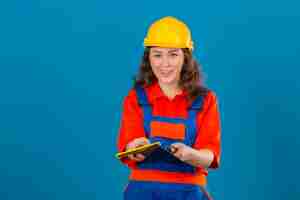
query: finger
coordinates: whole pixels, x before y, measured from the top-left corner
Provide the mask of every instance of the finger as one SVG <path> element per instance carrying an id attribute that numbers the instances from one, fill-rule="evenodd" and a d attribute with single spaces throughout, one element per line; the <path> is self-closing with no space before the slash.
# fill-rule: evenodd
<path id="1" fill-rule="evenodd" d="M 145 144 L 149 143 L 147 139 L 148 138 L 137 138 L 132 141 L 128 143 L 126 148 L 127 150 L 130 149 L 145 145 Z"/>
<path id="2" fill-rule="evenodd" d="M 182 155 L 178 150 L 177 152 L 172 155 L 176 157 L 179 159 L 183 158 L 182 157 Z"/>
<path id="3" fill-rule="evenodd" d="M 136 141 L 138 146 L 140 146 L 144 145 L 149 144 L 149 140 L 146 138 L 140 138 Z"/>
<path id="4" fill-rule="evenodd" d="M 139 144 L 138 142 L 135 146 L 135 148 L 143 146 L 147 144 L 148 143 L 141 142 Z"/>
<path id="5" fill-rule="evenodd" d="M 131 160 L 135 160 L 135 159 L 134 155 L 130 154 L 129 156 L 128 154 L 128 158 Z"/>
<path id="6" fill-rule="evenodd" d="M 170 148 L 171 152 L 174 151 L 174 153 L 183 148 L 184 145 L 181 143 L 174 143 L 170 145 Z"/>
<path id="7" fill-rule="evenodd" d="M 135 155 L 135 159 L 137 159 L 139 161 L 141 161 L 145 159 L 145 156 L 142 154 L 137 154 Z"/>
<path id="8" fill-rule="evenodd" d="M 141 154 L 131 154 L 133 155 L 129 155 L 130 159 L 138 162 L 142 161 L 146 158 Z"/>
<path id="9" fill-rule="evenodd" d="M 171 146 L 170 149 L 171 153 L 174 154 L 178 151 L 178 148 L 174 146 Z"/>
<path id="10" fill-rule="evenodd" d="M 173 147 L 180 148 L 184 145 L 181 143 L 177 142 L 170 145 Z"/>
<path id="11" fill-rule="evenodd" d="M 126 145 L 126 150 L 128 150 L 134 148 L 135 148 L 136 144 L 135 140 L 134 140 L 130 142 Z"/>
<path id="12" fill-rule="evenodd" d="M 136 155 L 135 154 L 131 154 L 127 156 L 129 157 L 128 158 L 134 161 L 137 161 Z"/>

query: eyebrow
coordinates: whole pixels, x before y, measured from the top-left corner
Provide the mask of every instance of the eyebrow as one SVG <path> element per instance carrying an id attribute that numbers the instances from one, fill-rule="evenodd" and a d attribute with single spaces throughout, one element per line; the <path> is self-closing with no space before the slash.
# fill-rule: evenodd
<path id="1" fill-rule="evenodd" d="M 169 53 L 178 53 L 178 49 L 172 49 L 167 52 Z M 156 53 L 163 53 L 159 50 L 154 50 L 151 52 Z"/>
<path id="2" fill-rule="evenodd" d="M 177 49 L 171 49 L 173 50 L 169 50 L 168 53 L 178 53 L 179 50 Z"/>

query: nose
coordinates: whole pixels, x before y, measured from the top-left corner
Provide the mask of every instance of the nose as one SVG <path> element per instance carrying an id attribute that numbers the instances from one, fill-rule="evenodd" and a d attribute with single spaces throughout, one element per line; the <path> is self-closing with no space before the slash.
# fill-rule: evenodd
<path id="1" fill-rule="evenodd" d="M 167 56 L 163 56 L 162 58 L 161 65 L 163 67 L 168 67 L 169 65 L 169 60 Z"/>

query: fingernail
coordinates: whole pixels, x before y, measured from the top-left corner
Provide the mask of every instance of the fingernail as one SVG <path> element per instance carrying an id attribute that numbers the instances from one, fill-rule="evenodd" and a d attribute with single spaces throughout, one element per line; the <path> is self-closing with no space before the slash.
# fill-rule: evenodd
<path id="1" fill-rule="evenodd" d="M 176 153 L 178 149 L 175 147 L 171 147 L 171 149 L 172 153 Z"/>

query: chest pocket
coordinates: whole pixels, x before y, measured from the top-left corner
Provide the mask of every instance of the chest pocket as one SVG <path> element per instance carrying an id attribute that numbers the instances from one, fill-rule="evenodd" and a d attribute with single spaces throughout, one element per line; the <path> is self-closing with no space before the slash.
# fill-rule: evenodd
<path id="1" fill-rule="evenodd" d="M 167 138 L 175 140 L 184 141 L 185 137 L 185 124 L 181 123 L 169 123 L 171 122 L 158 121 L 152 120 L 150 123 L 150 136 L 153 137 L 158 137 Z"/>
<path id="2" fill-rule="evenodd" d="M 144 89 L 138 86 L 134 89 L 136 89 L 137 96 L 139 104 L 142 107 L 144 119 L 144 127 L 147 138 L 152 142 L 161 142 L 161 147 L 153 152 L 142 162 L 138 163 L 138 168 L 145 169 L 153 169 L 165 171 L 176 172 L 187 172 L 191 173 L 195 172 L 195 167 L 181 161 L 168 152 L 167 150 L 172 143 L 179 142 L 183 143 L 191 147 L 194 144 L 196 136 L 196 118 L 197 112 L 199 112 L 202 106 L 203 98 L 204 97 L 200 96 L 196 99 L 188 110 L 188 118 L 172 118 L 152 115 L 152 108 L 148 100 Z"/>

